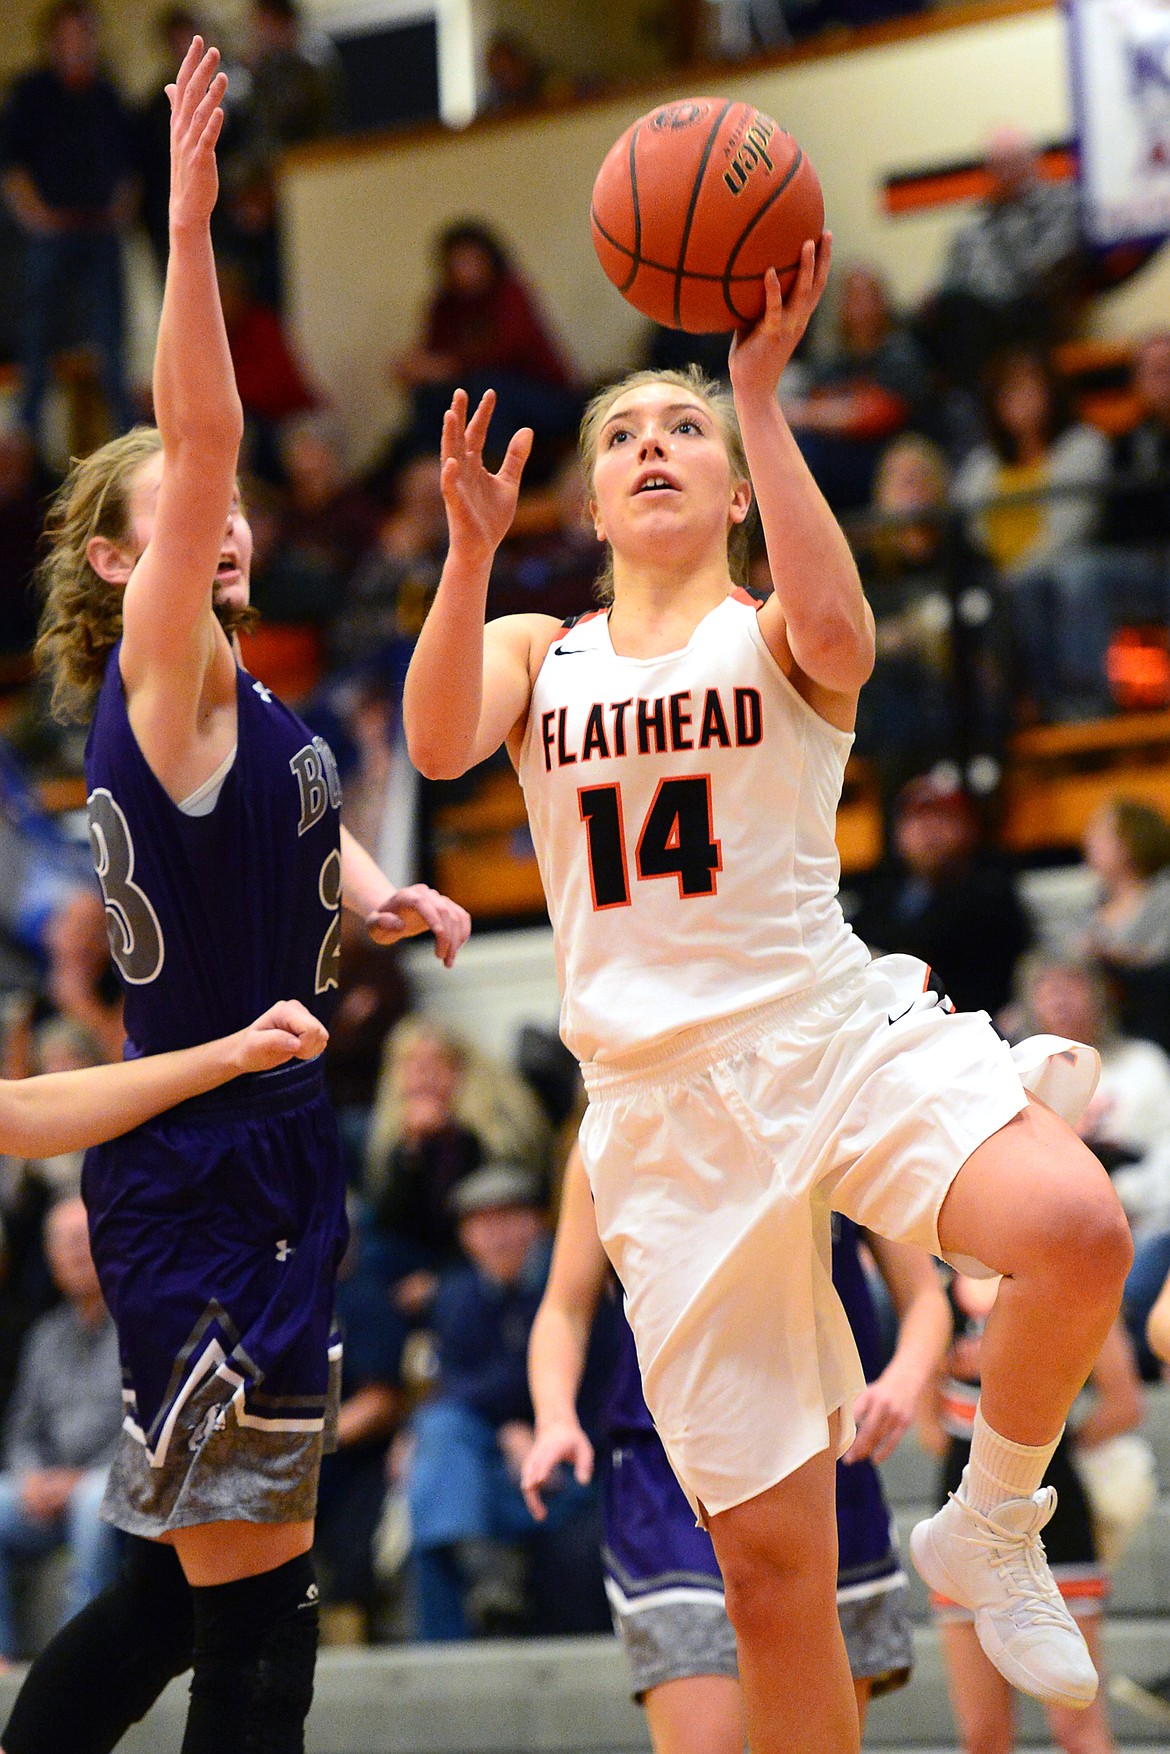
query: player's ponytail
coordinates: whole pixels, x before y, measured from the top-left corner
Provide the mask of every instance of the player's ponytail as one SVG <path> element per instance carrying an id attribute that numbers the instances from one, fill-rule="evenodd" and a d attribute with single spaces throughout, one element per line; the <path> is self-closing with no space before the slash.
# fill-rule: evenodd
<path id="1" fill-rule="evenodd" d="M 590 497 L 593 491 L 594 472 L 601 431 L 613 405 L 620 396 L 648 384 L 673 384 L 708 405 L 719 428 L 728 455 L 733 481 L 750 481 L 750 474 L 731 392 L 693 365 L 680 369 L 641 369 L 602 389 L 588 404 L 579 431 L 579 451 Z M 727 551 L 730 575 L 735 586 L 744 586 L 748 583 L 752 517 L 729 527 Z M 593 589 L 597 602 L 607 607 L 613 600 L 613 556 L 607 544 L 604 564 Z"/>

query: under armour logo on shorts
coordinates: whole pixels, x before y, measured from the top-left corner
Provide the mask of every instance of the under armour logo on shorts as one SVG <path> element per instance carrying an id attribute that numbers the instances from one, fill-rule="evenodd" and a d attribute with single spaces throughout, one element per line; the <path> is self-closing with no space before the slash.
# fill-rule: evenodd
<path id="1" fill-rule="evenodd" d="M 314 1607 L 319 1603 L 319 1585 L 313 1581 L 308 1587 L 304 1598 L 298 1605 L 298 1610 Z"/>
<path id="2" fill-rule="evenodd" d="M 187 1446 L 192 1453 L 197 1452 L 212 1435 L 226 1428 L 226 1413 L 222 1405 L 208 1409 L 193 1431 Z"/>
<path id="3" fill-rule="evenodd" d="M 295 1251 L 293 1247 L 287 1239 L 279 1239 L 276 1244 L 276 1259 L 278 1263 L 283 1263 L 287 1261 Z"/>

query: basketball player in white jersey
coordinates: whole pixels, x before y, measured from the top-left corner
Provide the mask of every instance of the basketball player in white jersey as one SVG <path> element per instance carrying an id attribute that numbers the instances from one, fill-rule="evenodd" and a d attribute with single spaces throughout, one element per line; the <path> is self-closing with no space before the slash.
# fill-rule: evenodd
<path id="1" fill-rule="evenodd" d="M 914 1534 L 913 1557 L 932 1586 L 973 1609 L 984 1649 L 1015 1685 L 1065 1705 L 1090 1701 L 1097 1675 L 1048 1573 L 1038 1532 L 1050 1513 L 1041 1475 L 1117 1310 L 1131 1251 L 1126 1223 L 1102 1168 L 1048 1103 L 1075 1112 L 1093 1086 L 1096 1056 L 1056 1037 L 1032 1043 L 1016 1062 L 983 1015 L 954 1013 L 923 964 L 904 956 L 872 961 L 839 912 L 834 818 L 860 690 L 873 664 L 873 624 L 847 543 L 802 460 L 776 399 L 777 382 L 826 284 L 830 247 L 808 245 L 788 301 L 769 272 L 766 316 L 731 349 L 734 411 L 696 377 L 637 373 L 595 399 L 582 430 L 594 522 L 612 557 L 609 609 L 563 627 L 535 613 L 483 623 L 491 560 L 511 521 L 531 433 L 517 433 L 496 476 L 481 462 L 492 397 L 470 418 L 460 391 L 445 422 L 442 477 L 450 530 L 448 561 L 407 678 L 405 713 L 411 756 L 426 775 L 453 778 L 506 743 L 522 780 L 554 931 L 563 996 L 562 1035 L 580 1060 L 590 1100 L 580 1137 L 603 1243 L 624 1289 L 648 1404 L 679 1481 L 714 1539 L 736 1635 L 750 1742 L 755 1754 L 853 1754 L 859 1742 L 853 1691 L 835 1609 L 834 1459 L 851 1441 L 850 1403 L 862 1384 L 855 1349 L 829 1274 L 830 1206 L 879 1234 L 978 1262 L 1006 1277 L 985 1341 L 982 1409 L 961 1493 Z M 776 591 L 762 608 L 735 590 L 730 566 L 755 490 Z"/>

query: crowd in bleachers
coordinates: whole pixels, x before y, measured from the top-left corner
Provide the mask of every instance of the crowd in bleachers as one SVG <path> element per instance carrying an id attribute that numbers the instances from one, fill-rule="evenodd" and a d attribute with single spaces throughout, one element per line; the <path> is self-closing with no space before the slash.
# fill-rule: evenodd
<path id="1" fill-rule="evenodd" d="M 1068 365 L 1090 286 L 1069 187 L 1044 182 L 1023 140 L 1002 133 L 989 146 L 987 198 L 955 233 L 933 296 L 915 313 L 899 313 L 876 266 L 847 264 L 781 395 L 812 470 L 852 533 L 878 622 L 878 666 L 862 700 L 856 749 L 879 778 L 891 855 L 853 897 L 855 925 L 875 948 L 911 950 L 941 970 L 957 1004 L 1096 1042 L 1107 1070 L 1085 1134 L 1117 1178 L 1140 1245 L 1131 1301 L 1135 1338 L 1170 1264 L 1170 828 L 1154 810 L 1120 801 L 1095 819 L 1083 849 L 1101 900 L 1072 936 L 1052 945 L 1018 902 L 1011 868 L 988 846 L 995 801 L 971 781 L 995 777 L 1014 726 L 1115 712 L 1110 655 L 1118 627 L 1140 627 L 1164 655 L 1170 615 L 1170 330 L 1135 337 L 1104 427 Z M 354 1231 L 338 1299 L 348 1331 L 339 1442 L 322 1478 L 319 1554 L 324 1595 L 370 1637 L 602 1629 L 596 1498 L 567 1479 L 538 1531 L 516 1485 L 531 1430 L 523 1352 L 548 1262 L 548 1214 L 579 1099 L 575 1072 L 553 1037 L 530 1031 L 513 1067 L 482 1064 L 464 1043 L 414 1016 L 404 964 L 348 928 L 327 1070 L 348 1153 Z M 490 582 L 489 614 L 586 610 L 600 559 L 573 439 L 589 387 L 505 241 L 475 215 L 436 238 L 434 288 L 413 345 L 384 366 L 407 411 L 368 467 L 351 470 L 331 411 L 285 324 L 273 166 L 279 151 L 336 123 L 336 69 L 285 0 L 258 0 L 232 88 L 217 238 L 225 318 L 247 418 L 243 485 L 256 543 L 251 590 L 264 620 L 247 645 L 248 663 L 289 697 L 337 750 L 349 828 L 399 875 L 426 867 L 433 792 L 409 768 L 400 729 L 401 680 L 442 564 L 446 532 L 436 451 L 453 386 L 498 392 L 497 440 L 524 422 L 537 432 L 528 490 Z M 112 427 L 147 413 L 123 369 L 119 238 L 136 210 L 162 265 L 165 255 L 166 100 L 161 88 L 133 115 L 101 72 L 90 8 L 72 2 L 49 14 L 43 66 L 15 85 L 0 121 L 0 171 L 29 264 L 16 390 L 0 441 L 0 669 L 9 745 L 39 778 L 78 772 L 77 737 L 50 733 L 28 661 L 36 613 L 28 589 L 53 461 L 41 419 L 52 363 L 81 340 L 95 350 Z M 0 1390 L 8 1424 L 0 1475 L 0 1662 L 28 1650 L 8 1572 L 60 1540 L 74 1552 L 70 1604 L 95 1584 L 104 1561 L 87 1515 L 109 1445 L 97 1373 L 105 1329 L 85 1290 L 84 1262 L 61 1265 L 78 1163 L 0 1164 Z M 99 898 L 79 878 L 75 853 L 3 770 L 1 826 L 28 875 L 0 903 L 4 1073 L 116 1058 L 122 1035 Z M 493 106 L 539 101 L 543 75 L 509 42 L 492 58 Z M 719 373 L 728 339 L 647 334 L 644 358 L 659 365 L 698 355 Z M 71 1389 L 41 1407 L 38 1359 L 67 1354 Z M 159 22 L 169 65 L 185 50 L 197 20 L 174 7 Z M 764 5 L 738 9 L 747 44 L 765 45 L 776 18 Z M 1147 689 L 1147 705 L 1170 705 L 1170 660 Z M 766 557 L 755 553 L 752 584 L 768 590 Z"/>

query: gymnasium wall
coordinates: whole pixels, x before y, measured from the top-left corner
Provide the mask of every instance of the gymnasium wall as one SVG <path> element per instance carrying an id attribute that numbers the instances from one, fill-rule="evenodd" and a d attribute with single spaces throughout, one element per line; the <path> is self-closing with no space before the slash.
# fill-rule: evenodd
<path id="1" fill-rule="evenodd" d="M 687 95 L 682 85 L 663 86 L 535 118 L 487 120 L 460 135 L 306 149 L 286 169 L 286 214 L 295 322 L 305 357 L 341 412 L 355 459 L 364 457 L 395 418 L 395 400 L 384 371 L 386 358 L 410 339 L 431 278 L 430 241 L 440 224 L 471 212 L 499 225 L 559 326 L 581 370 L 590 378 L 623 366 L 639 349 L 640 321 L 602 277 L 589 242 L 588 205 L 593 174 L 608 146 L 638 113 L 666 97 Z M 881 212 L 881 187 L 886 174 L 974 156 L 993 125 L 1019 120 L 1037 140 L 1063 139 L 1071 131 L 1063 25 L 1060 10 L 1042 4 L 1009 15 L 753 71 L 717 75 L 721 92 L 753 99 L 800 138 L 820 172 L 840 257 L 869 256 L 886 264 L 900 298 L 913 301 L 935 282 L 948 234 L 965 212 L 961 207 L 891 219 Z M 1128 333 L 1162 319 L 1170 305 L 1170 261 L 1162 259 L 1101 305 L 1102 331 Z"/>

